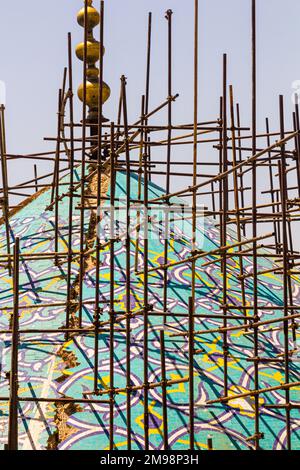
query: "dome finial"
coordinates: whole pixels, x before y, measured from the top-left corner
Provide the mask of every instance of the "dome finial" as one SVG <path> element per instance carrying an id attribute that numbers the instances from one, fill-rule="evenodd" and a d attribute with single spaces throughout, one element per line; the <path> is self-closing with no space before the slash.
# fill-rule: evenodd
<path id="1" fill-rule="evenodd" d="M 87 33 L 86 56 L 87 69 L 86 72 L 87 81 L 86 86 L 86 103 L 89 107 L 88 122 L 98 122 L 99 93 L 99 70 L 96 65 L 100 58 L 100 49 L 103 55 L 106 52 L 102 44 L 100 48 L 100 43 L 94 39 L 93 30 L 100 22 L 100 17 L 99 12 L 93 7 L 93 0 L 84 0 L 85 5 L 78 13 L 77 18 L 78 24 L 84 28 L 85 26 L 85 9 L 87 4 Z M 76 55 L 82 62 L 84 59 L 85 44 L 83 42 L 76 46 Z M 103 81 L 102 92 L 102 103 L 106 102 L 110 95 L 110 87 Z M 82 83 L 78 89 L 78 96 L 81 101 L 83 101 L 83 91 L 84 87 Z M 108 120 L 102 117 L 103 122 Z"/>

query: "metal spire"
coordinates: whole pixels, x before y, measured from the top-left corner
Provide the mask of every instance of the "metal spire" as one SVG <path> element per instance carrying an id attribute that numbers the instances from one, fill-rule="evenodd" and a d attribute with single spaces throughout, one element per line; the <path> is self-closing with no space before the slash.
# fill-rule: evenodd
<path id="1" fill-rule="evenodd" d="M 87 12 L 85 13 L 85 6 L 80 10 L 77 16 L 77 23 L 85 29 L 84 41 L 77 45 L 76 50 L 76 54 L 79 60 L 86 62 L 86 103 L 89 108 L 89 113 L 87 118 L 87 122 L 94 123 L 98 122 L 99 94 L 99 69 L 96 65 L 100 58 L 100 49 L 104 55 L 105 51 L 104 46 L 99 43 L 93 36 L 93 30 L 100 22 L 100 17 L 99 13 L 92 4 L 94 0 L 85 0 L 87 3 Z M 105 82 L 103 82 L 102 91 L 102 103 L 105 103 L 108 99 L 111 93 L 110 88 Z M 78 89 L 78 96 L 81 101 L 84 102 L 84 84 L 81 83 Z M 87 15 L 87 21 L 85 26 L 85 14 Z M 102 121 L 104 122 L 109 121 L 102 117 Z"/>

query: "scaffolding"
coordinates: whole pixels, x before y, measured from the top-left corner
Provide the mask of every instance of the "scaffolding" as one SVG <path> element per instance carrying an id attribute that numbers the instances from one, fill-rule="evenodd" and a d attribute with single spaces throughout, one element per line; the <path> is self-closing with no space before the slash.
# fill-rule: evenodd
<path id="1" fill-rule="evenodd" d="M 271 131 L 268 117 L 265 132 L 257 133 L 256 1 L 252 0 L 252 119 L 250 127 L 242 126 L 239 103 L 235 102 L 233 86 L 227 83 L 227 54 L 223 56 L 222 94 L 219 114 L 214 121 L 199 122 L 198 114 L 199 66 L 198 0 L 194 1 L 194 101 L 193 122 L 175 125 L 173 121 L 173 108 L 178 96 L 173 89 L 172 10 L 166 12 L 168 47 L 168 80 L 167 99 L 153 109 L 149 107 L 152 34 L 152 14 L 148 20 L 145 93 L 141 98 L 141 114 L 133 124 L 128 123 L 127 78 L 121 77 L 118 117 L 116 122 L 108 122 L 103 116 L 103 106 L 111 91 L 104 81 L 104 2 L 100 1 L 100 16 L 90 1 L 85 1 L 77 20 L 84 29 L 84 42 L 76 48 L 76 54 L 83 62 L 83 82 L 78 93 L 82 103 L 82 121 L 74 122 L 73 51 L 72 36 L 68 33 L 68 66 L 64 69 L 62 86 L 58 93 L 57 136 L 48 139 L 55 143 L 55 151 L 28 155 L 12 155 L 7 152 L 5 133 L 5 107 L 1 105 L 1 166 L 3 186 L 1 190 L 2 224 L 5 230 L 5 250 L 0 253 L 1 267 L 12 280 L 11 304 L 0 310 L 9 314 L 9 326 L 0 331 L 0 336 L 10 342 L 9 394 L 0 397 L 1 402 L 8 403 L 8 450 L 19 449 L 20 404 L 55 404 L 57 410 L 62 405 L 108 405 L 109 417 L 107 428 L 110 450 L 115 449 L 115 430 L 116 396 L 126 394 L 126 449 L 133 449 L 132 403 L 137 391 L 143 408 L 143 450 L 151 449 L 150 392 L 159 389 L 162 414 L 162 449 L 174 449 L 170 440 L 174 425 L 169 420 L 170 404 L 167 392 L 176 385 L 186 384 L 188 441 L 184 448 L 197 450 L 198 408 L 214 409 L 217 404 L 228 407 L 242 399 L 250 399 L 253 412 L 253 432 L 244 434 L 244 443 L 256 450 L 263 448 L 262 415 L 267 412 L 281 415 L 284 422 L 284 436 L 279 448 L 299 448 L 299 442 L 293 434 L 300 404 L 296 397 L 300 384 L 297 339 L 299 320 L 299 277 L 300 254 L 297 244 L 297 226 L 300 203 L 300 149 L 299 106 L 296 98 L 292 119 L 293 129 L 286 129 L 283 96 L 278 98 L 279 130 Z M 82 397 L 25 395 L 19 392 L 18 352 L 26 338 L 32 335 L 62 335 L 65 341 L 93 335 L 93 386 L 82 393 Z M 20 207 L 35 200 L 46 191 L 51 195 L 45 211 L 51 214 L 53 225 L 53 243 L 50 251 L 36 253 L 19 248 L 23 237 L 15 236 L 12 222 Z M 37 260 L 51 262 L 56 268 L 65 270 L 66 299 L 22 305 L 21 300 L 20 265 Z M 201 344 L 210 335 L 217 335 L 222 346 L 218 364 L 222 371 L 222 384 L 211 400 L 196 401 L 196 381 L 202 373 L 197 364 L 206 353 Z M 191 234 L 186 248 L 176 260 L 171 252 L 172 236 L 162 237 L 163 255 L 153 262 L 149 237 L 156 221 L 156 209 L 162 207 L 165 211 L 159 227 L 169 234 L 174 230 L 174 221 L 184 207 L 183 224 L 189 224 Z M 246 360 L 251 366 L 248 387 L 242 390 L 240 383 L 233 389 L 230 365 L 235 358 L 231 335 L 236 333 L 250 340 L 251 350 Z M 208 311 L 198 308 L 200 269 L 209 274 L 212 267 L 219 272 L 217 303 Z M 22 326 L 22 311 L 38 308 L 64 310 L 59 322 L 44 328 Z M 188 270 L 189 281 L 181 286 L 189 297 L 184 309 L 170 306 L 171 274 L 178 267 Z M 135 385 L 132 374 L 133 322 L 142 321 L 142 384 Z M 166 341 L 173 341 L 178 349 L 185 348 L 186 372 L 181 378 L 170 378 L 166 360 L 171 361 Z M 34 163 L 34 178 L 17 185 L 9 185 L 9 161 L 16 160 Z M 159 322 L 159 336 L 156 342 L 161 374 L 155 381 L 149 362 L 151 319 Z M 125 385 L 119 386 L 116 381 L 115 341 L 120 331 L 125 337 Z M 119 204 L 127 208 L 119 230 L 115 233 L 110 212 L 110 229 L 107 237 L 97 231 L 111 207 L 117 212 Z M 261 292 L 265 275 L 276 279 L 282 301 L 261 302 Z M 199 225 L 209 219 L 218 233 L 217 242 L 205 249 L 199 240 Z M 122 283 L 124 308 L 118 308 L 120 301 L 116 292 L 116 252 L 121 248 L 125 252 Z M 280 384 L 265 386 L 259 371 L 266 365 L 281 374 Z M 142 285 L 141 307 L 132 309 L 132 286 L 138 277 Z M 109 380 L 106 387 L 99 386 L 100 363 L 101 355 L 108 359 Z M 281 339 L 275 355 L 263 354 L 262 345 L 278 333 Z M 84 293 L 86 274 L 93 265 L 93 299 L 86 299 Z M 109 271 L 109 294 L 104 298 L 102 294 L 104 249 Z M 150 295 L 153 277 L 160 280 L 160 308 Z M 37 165 L 40 160 L 53 164 L 53 172 L 38 177 Z M 120 174 L 124 176 L 125 200 L 120 202 L 116 194 L 116 183 Z M 157 195 L 152 191 L 156 176 L 165 178 L 165 189 Z M 179 176 L 191 179 L 189 184 L 173 192 L 172 183 Z M 63 236 L 60 218 L 62 203 L 67 207 L 67 230 Z M 161 125 L 151 124 L 153 116 L 159 117 L 161 111 L 167 111 L 167 122 Z M 179 146 L 185 149 L 185 160 L 172 159 L 172 151 Z M 99 347 L 99 338 L 105 332 L 109 341 L 106 353 Z M 216 447 L 208 429 L 206 442 L 208 451 Z M 93 28 L 100 23 L 99 43 L 93 36 Z M 86 308 L 92 309 L 93 316 L 89 324 L 84 313 Z M 272 392 L 279 392 L 278 402 L 267 401 Z M 17 206 L 10 205 L 12 197 L 23 198 Z M 258 182 L 263 180 L 265 188 L 260 192 Z M 239 296 L 233 295 L 232 279 Z M 204 159 L 209 145 L 210 160 Z M 132 176 L 136 180 L 136 189 L 132 189 Z M 74 247 L 75 230 L 79 239 Z M 227 426 L 216 423 L 225 432 Z M 94 66 L 100 60 L 99 70 Z"/>

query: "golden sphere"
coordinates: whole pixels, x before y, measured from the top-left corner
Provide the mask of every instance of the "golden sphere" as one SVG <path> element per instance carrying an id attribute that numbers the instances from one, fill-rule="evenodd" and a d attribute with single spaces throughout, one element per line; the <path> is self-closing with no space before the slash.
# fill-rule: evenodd
<path id="1" fill-rule="evenodd" d="M 89 31 L 96 27 L 100 22 L 100 16 L 97 10 L 92 6 L 92 2 L 88 2 L 88 6 L 89 5 L 87 9 L 87 17 L 88 29 Z M 80 26 L 84 27 L 85 8 L 82 8 L 79 12 L 77 16 L 77 21 Z"/>
<path id="2" fill-rule="evenodd" d="M 86 103 L 89 107 L 90 108 L 98 108 L 99 96 L 99 83 L 93 83 L 88 81 L 86 85 Z M 103 81 L 102 103 L 106 102 L 110 96 L 111 91 L 110 90 L 109 86 L 104 82 Z M 81 84 L 78 89 L 78 95 L 79 99 L 83 102 L 83 84 Z"/>
<path id="3" fill-rule="evenodd" d="M 98 68 L 94 66 L 90 66 L 87 70 L 86 73 L 87 79 L 92 81 L 94 80 L 98 80 L 99 74 L 99 70 Z"/>
<path id="4" fill-rule="evenodd" d="M 86 59 L 88 64 L 92 64 L 96 63 L 99 59 L 99 55 L 100 44 L 96 40 L 94 41 L 87 41 L 87 57 Z M 82 62 L 84 59 L 84 41 L 76 46 L 76 55 Z M 103 46 L 102 48 L 102 52 L 104 55 L 105 50 Z"/>

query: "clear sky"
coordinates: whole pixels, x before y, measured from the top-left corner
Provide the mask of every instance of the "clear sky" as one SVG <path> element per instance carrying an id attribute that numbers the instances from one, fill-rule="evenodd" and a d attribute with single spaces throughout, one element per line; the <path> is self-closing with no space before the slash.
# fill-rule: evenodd
<path id="1" fill-rule="evenodd" d="M 83 31 L 76 22 L 76 14 L 83 4 L 82 0 L 15 0 L 11 2 L 0 2 L 0 80 L 5 81 L 7 88 L 7 145 L 9 153 L 28 153 L 47 150 L 54 147 L 43 141 L 43 136 L 55 136 L 57 91 L 61 84 L 63 67 L 67 64 L 67 32 L 72 32 L 74 45 L 82 39 Z M 116 119 L 120 75 L 125 74 L 128 78 L 128 91 L 130 120 L 139 115 L 141 95 L 145 87 L 146 37 L 148 11 L 153 11 L 153 45 L 150 106 L 156 106 L 167 97 L 166 62 L 167 23 L 163 15 L 168 8 L 173 9 L 174 41 L 174 93 L 180 93 L 180 97 L 174 107 L 174 123 L 193 122 L 193 0 L 106 0 L 105 57 L 105 80 L 111 87 L 112 95 L 105 107 L 105 116 Z M 250 123 L 250 112 L 251 69 L 250 0 L 199 0 L 200 16 L 200 46 L 199 61 L 200 85 L 199 116 L 201 120 L 210 120 L 216 117 L 221 89 L 221 75 L 222 53 L 228 53 L 229 69 L 229 81 L 235 86 L 235 95 L 241 106 L 244 126 Z M 258 108 L 259 124 L 263 130 L 265 116 L 270 116 L 271 125 L 278 126 L 278 94 L 283 93 L 286 99 L 286 113 L 291 111 L 292 82 L 300 78 L 300 59 L 299 54 L 300 32 L 299 24 L 300 12 L 300 0 L 257 0 L 258 29 Z M 12 182 L 32 174 L 32 162 L 24 161 L 22 165 L 18 162 L 13 165 L 11 175 Z M 76 89 L 81 80 L 81 63 L 74 57 L 74 84 Z M 50 169 L 50 163 L 40 163 L 39 172 Z M 80 118 L 80 104 L 75 97 L 76 117 Z M 99 0 L 93 2 L 99 8 Z"/>

